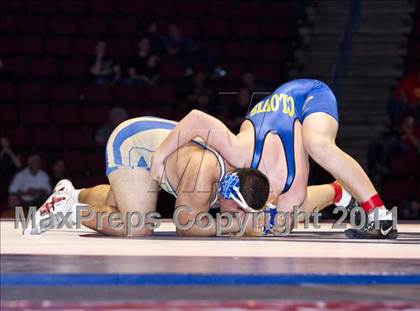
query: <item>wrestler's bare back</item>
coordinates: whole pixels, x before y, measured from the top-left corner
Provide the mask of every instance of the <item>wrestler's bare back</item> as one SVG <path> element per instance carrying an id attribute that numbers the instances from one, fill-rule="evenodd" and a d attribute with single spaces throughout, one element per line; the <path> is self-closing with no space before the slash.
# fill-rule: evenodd
<path id="1" fill-rule="evenodd" d="M 282 194 L 286 182 L 287 174 L 287 164 L 283 144 L 278 135 L 274 133 L 270 133 L 266 136 L 261 160 L 258 169 L 268 177 L 270 184 L 270 195 L 269 202 L 281 207 L 299 205 L 304 201 L 305 197 L 309 171 L 309 166 L 308 155 L 303 145 L 301 131 L 302 125 L 296 121 L 294 132 L 294 146 L 295 152 L 296 174 L 292 185 L 288 192 Z M 242 123 L 239 135 L 247 138 L 249 149 L 246 166 L 250 166 L 252 159 L 252 151 L 254 147 L 254 131 L 252 123 L 246 120 Z"/>

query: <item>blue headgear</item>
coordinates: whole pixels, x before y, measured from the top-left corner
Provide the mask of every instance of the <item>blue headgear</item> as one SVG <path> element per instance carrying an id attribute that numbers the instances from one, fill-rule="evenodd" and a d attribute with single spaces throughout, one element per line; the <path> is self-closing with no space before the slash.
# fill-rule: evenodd
<path id="1" fill-rule="evenodd" d="M 240 181 L 236 171 L 233 173 L 227 173 L 220 179 L 218 190 L 222 197 L 226 199 L 233 199 L 244 211 L 249 212 L 259 212 L 248 206 L 240 191 Z"/>

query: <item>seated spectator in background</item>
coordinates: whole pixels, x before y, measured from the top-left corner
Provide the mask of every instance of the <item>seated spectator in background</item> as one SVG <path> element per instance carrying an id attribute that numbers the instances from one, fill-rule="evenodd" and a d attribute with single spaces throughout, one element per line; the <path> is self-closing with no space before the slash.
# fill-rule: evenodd
<path id="1" fill-rule="evenodd" d="M 121 76 L 121 68 L 112 57 L 107 54 L 107 44 L 103 41 L 98 41 L 95 46 L 95 55 L 91 56 L 88 60 L 89 70 L 94 82 L 99 85 L 108 84 L 116 84 L 120 80 Z"/>
<path id="2" fill-rule="evenodd" d="M 2 59 L 0 59 L 0 82 L 5 81 L 6 81 L 6 76 L 3 63 Z"/>
<path id="3" fill-rule="evenodd" d="M 7 178 L 11 176 L 19 170 L 22 166 L 21 162 L 20 157 L 13 152 L 9 139 L 6 137 L 0 137 L 0 176 Z"/>
<path id="4" fill-rule="evenodd" d="M 368 171 L 370 175 L 376 182 L 379 186 L 382 176 L 387 174 L 391 159 L 399 154 L 416 153 L 420 156 L 420 128 L 416 125 L 416 121 L 412 116 L 404 117 L 404 119 L 400 126 L 395 126 L 388 132 L 383 135 L 380 140 L 370 143 L 368 150 Z"/>
<path id="5" fill-rule="evenodd" d="M 149 38 L 152 52 L 157 54 L 162 55 L 166 53 L 165 43 L 164 42 L 163 36 L 159 33 L 159 29 L 158 25 L 156 21 L 151 21 L 147 26 L 146 34 L 145 37 Z"/>
<path id="6" fill-rule="evenodd" d="M 414 115 L 419 122 L 420 120 L 420 69 L 416 69 L 418 70 L 414 73 L 407 74 L 397 85 L 391 98 L 389 103 L 388 110 L 391 120 L 393 124 L 398 124 L 403 118 L 409 114 Z"/>
<path id="7" fill-rule="evenodd" d="M 260 92 L 267 92 L 264 85 L 260 83 L 257 82 L 255 75 L 252 71 L 247 71 L 243 74 L 242 79 L 242 87 L 248 88 L 247 89 L 251 92 L 249 93 Z M 264 97 L 269 94 L 256 94 L 261 97 L 260 98 Z"/>
<path id="8" fill-rule="evenodd" d="M 120 107 L 115 107 L 110 110 L 109 115 L 109 121 L 98 129 L 95 134 L 95 140 L 97 145 L 103 147 L 106 145 L 108 139 L 112 132 L 115 127 L 128 118 L 128 115 L 125 109 Z"/>
<path id="9" fill-rule="evenodd" d="M 51 173 L 50 175 L 51 179 L 51 183 L 52 185 L 56 185 L 59 181 L 63 179 L 68 178 L 67 174 L 67 170 L 65 161 L 62 159 L 59 159 L 55 160 L 50 169 Z"/>
<path id="10" fill-rule="evenodd" d="M 248 113 L 251 106 L 251 93 L 249 89 L 245 87 L 244 87 L 239 90 L 237 97 L 237 105 L 234 105 L 233 109 L 231 109 L 231 120 L 232 118 L 231 125 L 232 129 L 236 129 L 239 131 L 240 126 L 243 121 L 243 116 L 248 114 L 246 113 Z"/>
<path id="11" fill-rule="evenodd" d="M 151 85 L 155 84 L 158 80 L 159 76 L 160 62 L 160 55 L 152 53 L 151 44 L 149 38 L 143 37 L 138 41 L 137 46 L 137 52 L 129 61 L 127 67 L 127 77 L 125 83 L 127 85 L 139 85 L 144 84 Z"/>
<path id="12" fill-rule="evenodd" d="M 176 23 L 172 23 L 168 25 L 168 35 L 165 39 L 165 43 L 166 53 L 171 57 L 172 57 L 186 69 L 186 75 L 191 75 L 193 72 L 192 66 L 197 62 L 197 56 L 198 48 L 191 38 L 182 35 L 180 27 Z"/>
<path id="13" fill-rule="evenodd" d="M 48 176 L 41 168 L 42 162 L 40 156 L 33 154 L 28 159 L 28 166 L 15 175 L 9 187 L 9 207 L 22 206 L 26 207 L 35 206 L 40 206 L 46 199 L 51 191 L 50 180 Z"/>
<path id="14" fill-rule="evenodd" d="M 195 74 L 187 96 L 187 100 L 189 104 L 188 110 L 195 109 L 199 109 L 209 113 L 213 113 L 214 109 L 213 105 L 214 103 L 215 95 L 211 88 L 208 85 L 207 81 L 207 77 L 205 73 L 200 71 Z"/>

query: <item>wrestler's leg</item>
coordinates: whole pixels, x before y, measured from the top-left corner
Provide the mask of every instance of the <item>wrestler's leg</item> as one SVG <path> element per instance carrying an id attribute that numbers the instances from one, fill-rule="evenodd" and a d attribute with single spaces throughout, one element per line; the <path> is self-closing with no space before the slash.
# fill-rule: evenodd
<path id="1" fill-rule="evenodd" d="M 319 112 L 313 113 L 306 117 L 303 123 L 302 133 L 304 146 L 310 155 L 316 162 L 330 173 L 346 187 L 359 202 L 367 202 L 378 193 L 367 175 L 359 164 L 350 156 L 336 146 L 335 141 L 338 129 L 338 121 L 326 113 Z M 382 205 L 375 207 L 384 207 Z"/>
<path id="2" fill-rule="evenodd" d="M 113 196 L 109 195 L 108 198 L 110 201 L 114 199 L 117 207 L 122 216 L 122 225 L 126 230 L 126 234 L 130 236 L 150 236 L 154 231 L 148 226 L 146 226 L 147 215 L 156 211 L 156 207 L 158 192 L 158 183 L 153 179 L 148 171 L 142 168 L 119 168 L 108 175 L 109 182 L 112 190 Z M 130 233 L 128 223 L 130 221 L 135 224 L 139 221 L 143 221 L 144 225 L 138 228 L 134 228 Z"/>

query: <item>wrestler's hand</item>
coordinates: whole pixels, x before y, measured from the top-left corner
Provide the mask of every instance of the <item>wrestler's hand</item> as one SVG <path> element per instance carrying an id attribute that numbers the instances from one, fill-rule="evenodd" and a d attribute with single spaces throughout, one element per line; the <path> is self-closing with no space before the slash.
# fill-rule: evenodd
<path id="1" fill-rule="evenodd" d="M 245 231 L 244 236 L 253 237 L 265 236 L 264 235 L 264 229 L 265 219 L 265 215 L 263 212 L 259 212 L 257 218 L 257 224 L 253 225 L 249 227 L 247 225 L 247 230 Z"/>
<path id="2" fill-rule="evenodd" d="M 160 160 L 158 155 L 154 154 L 153 154 L 151 158 L 151 162 L 150 173 L 153 179 L 159 182 L 161 181 L 164 171 L 164 161 Z"/>

